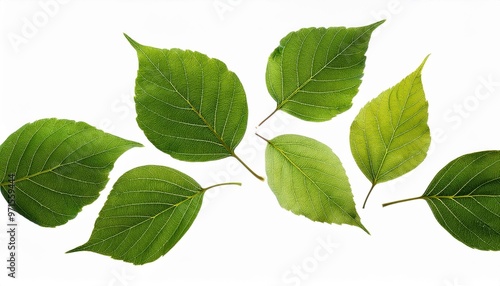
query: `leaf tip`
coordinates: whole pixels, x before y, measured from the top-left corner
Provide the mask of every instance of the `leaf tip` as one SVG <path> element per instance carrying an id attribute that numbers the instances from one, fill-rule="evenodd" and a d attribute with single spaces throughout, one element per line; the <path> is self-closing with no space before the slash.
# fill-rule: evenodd
<path id="1" fill-rule="evenodd" d="M 370 26 L 374 27 L 372 28 L 375 29 L 379 26 L 383 24 L 385 21 L 386 23 L 386 19 L 383 19 L 379 21 L 374 23 Z"/>
<path id="2" fill-rule="evenodd" d="M 129 36 L 125 33 L 123 33 L 123 34 L 128 41 L 132 46 L 132 47 L 136 48 L 136 47 L 140 46 L 140 44 L 134 40 Z"/>
<path id="3" fill-rule="evenodd" d="M 420 72 L 423 68 L 423 67 L 431 54 L 428 54 L 424 59 L 418 69 Z"/>
<path id="4" fill-rule="evenodd" d="M 83 250 L 82 247 L 84 245 L 80 246 L 79 246 L 65 252 L 66 254 L 78 252 Z"/>
<path id="5" fill-rule="evenodd" d="M 361 223 L 360 221 L 358 226 L 369 235 L 371 235 L 371 234 L 366 227 L 362 224 Z"/>

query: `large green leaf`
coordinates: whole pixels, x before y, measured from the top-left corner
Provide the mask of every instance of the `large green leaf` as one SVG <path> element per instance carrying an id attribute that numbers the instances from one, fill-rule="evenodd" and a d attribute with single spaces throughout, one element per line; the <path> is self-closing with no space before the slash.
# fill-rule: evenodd
<path id="1" fill-rule="evenodd" d="M 88 242 L 68 252 L 85 251 L 91 251 L 136 264 L 143 264 L 154 261 L 165 254 L 180 240 L 190 227 L 195 219 L 200 209 L 204 193 L 208 189 L 216 186 L 202 188 L 195 180 L 183 173 L 168 167 L 150 165 L 138 167 L 127 172 L 117 180 L 108 198 L 95 223 L 94 229 Z M 236 184 L 240 183 L 225 183 L 219 185 Z"/>
<path id="2" fill-rule="evenodd" d="M 452 161 L 439 171 L 421 197 L 413 198 L 385 204 L 384 206 L 417 199 L 425 199 L 430 207 L 437 221 L 455 238 L 470 247 L 483 250 L 500 250 L 500 151 L 483 151 L 464 155 Z"/>
<path id="3" fill-rule="evenodd" d="M 340 27 L 322 28 L 305 28 L 290 33 L 280 41 L 280 45 L 271 54 L 268 61 L 266 73 L 266 82 L 269 93 L 277 103 L 275 111 L 264 120 L 261 124 L 277 111 L 282 110 L 301 119 L 311 121 L 326 121 L 347 110 L 352 106 L 352 99 L 357 93 L 360 86 L 366 59 L 365 54 L 367 50 L 371 34 L 384 20 L 367 26 L 351 28 Z"/>
<path id="4" fill-rule="evenodd" d="M 83 206 L 91 203 L 98 198 L 99 194 L 109 180 L 108 175 L 119 156 L 132 147 L 142 146 L 141 144 L 126 140 L 103 132 L 85 123 L 59 119 L 43 119 L 25 125 L 9 136 L 0 147 L 0 167 L 1 189 L 3 195 L 9 202 L 12 198 L 13 207 L 17 212 L 38 225 L 52 227 L 64 224 L 69 220 L 74 218 Z M 9 174 L 15 175 L 14 185 L 15 197 L 9 197 Z"/>
<path id="5" fill-rule="evenodd" d="M 270 140 L 266 140 L 268 144 L 266 151 L 266 171 L 268 178 L 268 183 L 282 207 L 298 215 L 302 215 L 314 221 L 341 224 L 347 224 L 357 226 L 368 232 L 361 222 L 356 209 L 347 175 L 339 159 L 327 145 L 310 138 L 297 135 L 282 135 Z"/>
<path id="6" fill-rule="evenodd" d="M 137 122 L 151 143 L 159 149 L 177 159 L 187 161 L 210 161 L 232 156 L 236 158 L 256 176 L 262 179 L 250 170 L 235 154 L 235 149 L 242 139 L 246 130 L 248 113 L 245 91 L 239 79 L 233 72 L 229 71 L 224 63 L 200 53 L 187 50 L 173 49 L 160 49 L 142 45 L 125 35 L 137 52 L 139 63 L 135 92 L 135 99 L 137 114 Z"/>
<path id="7" fill-rule="evenodd" d="M 428 116 L 428 103 L 426 99 L 421 79 L 421 71 L 427 59 L 427 56 L 422 63 L 416 70 L 393 87 L 383 92 L 379 96 L 368 103 L 361 109 L 351 125 L 350 140 L 351 151 L 358 166 L 366 177 L 371 181 L 372 186 L 365 200 L 364 207 L 369 196 L 375 185 L 398 177 L 414 169 L 425 159 L 431 140 L 429 128 L 427 124 Z"/>

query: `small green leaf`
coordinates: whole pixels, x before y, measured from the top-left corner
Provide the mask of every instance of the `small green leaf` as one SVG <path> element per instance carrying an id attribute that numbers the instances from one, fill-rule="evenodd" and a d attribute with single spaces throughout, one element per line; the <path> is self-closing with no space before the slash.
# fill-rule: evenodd
<path id="1" fill-rule="evenodd" d="M 362 225 L 356 209 L 347 175 L 339 159 L 327 145 L 310 138 L 297 135 L 282 135 L 270 140 L 266 140 L 268 144 L 266 151 L 266 171 L 268 178 L 268 183 L 282 207 L 298 215 L 302 215 L 314 221 L 358 226 L 368 233 L 367 229 Z"/>
<path id="2" fill-rule="evenodd" d="M 142 146 L 141 144 L 123 139 L 103 132 L 85 123 L 59 119 L 43 119 L 25 125 L 9 136 L 0 147 L 0 166 L 1 190 L 3 195 L 13 206 L 17 212 L 36 224 L 47 227 L 53 227 L 64 224 L 75 217 L 82 208 L 96 200 L 109 179 L 108 175 L 118 157 L 131 148 Z M 10 173 L 15 176 L 14 184 L 15 198 L 8 194 Z"/>
<path id="3" fill-rule="evenodd" d="M 430 145 L 431 138 L 428 123 L 428 103 L 426 99 L 421 79 L 421 71 L 427 59 L 427 56 L 416 70 L 393 87 L 383 92 L 379 96 L 368 103 L 361 109 L 351 125 L 350 138 L 351 151 L 358 166 L 364 174 L 373 184 L 363 204 L 363 208 L 371 192 L 376 184 L 394 179 L 416 168 L 425 158 Z"/>
<path id="4" fill-rule="evenodd" d="M 135 99 L 137 114 L 137 122 L 150 142 L 160 150 L 179 160 L 196 162 L 216 160 L 232 156 L 238 160 L 259 179 L 264 180 L 247 167 L 235 153 L 235 149 L 242 139 L 245 133 L 247 124 L 248 110 L 245 92 L 239 79 L 233 72 L 229 71 L 224 63 L 200 53 L 187 50 L 173 49 L 160 49 L 142 45 L 125 35 L 128 40 L 138 53 L 139 65 L 135 90 Z"/>
<path id="5" fill-rule="evenodd" d="M 439 171 L 421 197 L 413 198 L 385 204 L 384 206 L 417 199 L 425 199 L 438 222 L 455 238 L 470 247 L 482 250 L 500 250 L 500 151 L 483 151 L 464 155 L 452 161 Z"/>
<path id="6" fill-rule="evenodd" d="M 280 44 L 269 57 L 266 73 L 266 82 L 269 93 L 277 103 L 276 109 L 261 124 L 279 110 L 282 110 L 301 119 L 309 121 L 326 121 L 347 110 L 352 106 L 352 99 L 357 93 L 360 86 L 366 59 L 365 54 L 367 50 L 371 34 L 384 20 L 364 27 L 347 28 L 343 27 L 317 28 L 306 28 L 290 33 L 280 41 Z"/>
<path id="7" fill-rule="evenodd" d="M 216 186 L 232 184 L 240 185 L 240 183 L 225 183 L 206 188 L 202 188 L 195 180 L 183 173 L 168 167 L 151 165 L 138 167 L 129 171 L 118 179 L 109 195 L 107 200 L 97 219 L 89 241 L 68 252 L 85 251 L 91 251 L 136 264 L 143 264 L 151 262 L 166 254 L 183 236 L 193 223 L 200 209 L 205 191 Z"/>

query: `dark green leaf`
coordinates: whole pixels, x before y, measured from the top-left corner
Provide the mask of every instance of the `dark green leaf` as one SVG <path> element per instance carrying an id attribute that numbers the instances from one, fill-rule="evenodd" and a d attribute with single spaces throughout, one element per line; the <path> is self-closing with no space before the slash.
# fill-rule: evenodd
<path id="1" fill-rule="evenodd" d="M 185 174 L 171 168 L 160 166 L 142 166 L 126 172 L 115 184 L 108 198 L 95 223 L 94 229 L 88 242 L 68 252 L 85 251 L 91 251 L 136 264 L 143 264 L 154 261 L 165 254 L 180 240 L 190 227 L 195 219 L 201 207 L 204 192 L 211 187 L 203 189 L 197 182 Z M 238 183 L 224 183 L 228 184 L 240 184 Z"/>
<path id="2" fill-rule="evenodd" d="M 248 113 L 245 91 L 239 79 L 233 72 L 229 71 L 224 63 L 200 53 L 187 50 L 173 49 L 160 49 L 139 44 L 126 35 L 126 37 L 137 52 L 139 63 L 139 67 L 136 81 L 135 96 L 138 123 L 148 139 L 160 150 L 179 160 L 190 161 L 210 161 L 232 156 L 242 162 L 235 154 L 235 149 L 242 139 L 246 130 Z M 262 179 L 254 173 L 244 164 L 254 175 Z"/>
<path id="3" fill-rule="evenodd" d="M 500 151 L 483 151 L 464 155 L 452 161 L 439 171 L 421 197 L 385 204 L 384 206 L 400 202 L 418 199 L 425 199 L 430 207 L 437 221 L 455 238 L 470 247 L 482 250 L 500 250 Z"/>
<path id="4" fill-rule="evenodd" d="M 290 33 L 280 41 L 280 46 L 275 49 L 269 58 L 266 73 L 266 80 L 268 91 L 277 103 L 276 109 L 268 118 L 278 110 L 282 110 L 301 119 L 311 121 L 326 121 L 347 110 L 352 106 L 352 99 L 358 92 L 365 65 L 365 55 L 372 32 L 385 21 L 381 21 L 364 27 L 347 28 L 343 27 L 319 28 L 306 28 Z"/>
<path id="5" fill-rule="evenodd" d="M 108 175 L 118 157 L 130 148 L 142 146 L 141 144 L 119 138 L 96 129 L 85 123 L 59 119 L 43 119 L 25 125 L 9 136 L 0 147 L 0 167 L 1 189 L 3 195 L 8 201 L 12 199 L 14 208 L 17 212 L 33 222 L 42 226 L 52 227 L 64 224 L 75 217 L 82 207 L 95 201 L 108 181 Z M 9 174 L 15 174 L 15 198 L 10 197 L 8 193 Z"/>

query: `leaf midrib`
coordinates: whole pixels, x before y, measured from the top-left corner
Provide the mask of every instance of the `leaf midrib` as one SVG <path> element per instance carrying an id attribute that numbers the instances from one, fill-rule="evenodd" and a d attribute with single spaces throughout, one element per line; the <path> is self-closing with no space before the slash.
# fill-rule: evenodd
<path id="1" fill-rule="evenodd" d="M 347 46 L 340 52 L 338 53 L 329 61 L 314 74 L 310 77 L 302 84 L 298 87 L 288 96 L 280 103 L 278 105 L 276 109 L 278 110 L 282 108 L 285 104 L 289 102 L 289 100 L 297 94 L 309 83 L 321 72 L 348 49 L 349 48 L 363 36 L 367 33 L 373 31 L 374 28 L 369 27 L 371 28 L 369 29 L 368 29 L 361 34 L 356 38 Z M 283 49 L 287 48 L 285 46 Z M 349 30 L 348 28 L 345 30 Z M 282 69 L 282 64 L 281 67 Z"/>
<path id="2" fill-rule="evenodd" d="M 385 163 L 387 157 L 389 153 L 390 147 L 395 139 L 395 135 L 402 124 L 400 124 L 404 113 L 405 113 L 407 104 L 408 104 L 409 98 L 410 96 L 411 98 L 411 91 L 418 76 L 420 75 L 415 75 L 412 79 L 412 81 L 402 109 L 399 115 L 396 127 L 391 133 L 391 137 L 387 145 L 384 144 L 385 148 L 384 156 L 383 156 L 376 174 L 372 173 L 373 179 L 372 184 L 377 184 L 377 182 L 380 178 L 379 177 L 382 169 Z M 390 102 L 390 98 L 392 94 L 392 87 L 388 96 L 388 102 Z M 420 72 L 420 69 L 417 71 Z"/>

